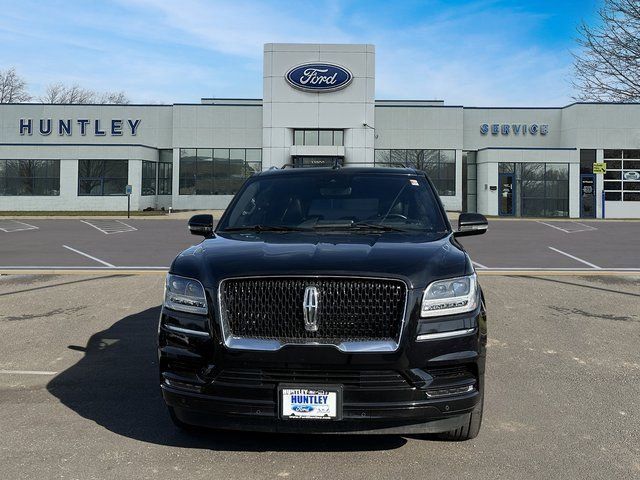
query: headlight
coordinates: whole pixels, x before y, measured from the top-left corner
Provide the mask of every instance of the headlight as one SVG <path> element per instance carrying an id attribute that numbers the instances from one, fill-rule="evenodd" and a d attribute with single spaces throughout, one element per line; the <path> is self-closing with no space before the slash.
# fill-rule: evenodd
<path id="1" fill-rule="evenodd" d="M 461 313 L 475 310 L 478 304 L 477 280 L 476 273 L 468 276 L 436 281 L 430 284 L 425 291 L 423 298 L 421 309 L 421 317 L 431 317 Z"/>
<path id="2" fill-rule="evenodd" d="M 207 303 L 204 289 L 201 283 L 197 280 L 170 274 L 167 274 L 165 286 L 165 293 L 164 306 L 171 309 L 190 313 L 203 314 L 207 314 Z"/>

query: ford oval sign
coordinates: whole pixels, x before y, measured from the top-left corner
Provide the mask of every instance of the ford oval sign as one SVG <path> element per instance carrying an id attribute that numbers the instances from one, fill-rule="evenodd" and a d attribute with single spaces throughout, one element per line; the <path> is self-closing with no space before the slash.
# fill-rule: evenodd
<path id="1" fill-rule="evenodd" d="M 326 92 L 335 91 L 344 88 L 349 85 L 353 78 L 352 73 L 344 67 L 335 64 L 323 63 L 308 63 L 291 68 L 285 75 L 287 82 L 294 87 L 301 90 L 311 92 Z"/>

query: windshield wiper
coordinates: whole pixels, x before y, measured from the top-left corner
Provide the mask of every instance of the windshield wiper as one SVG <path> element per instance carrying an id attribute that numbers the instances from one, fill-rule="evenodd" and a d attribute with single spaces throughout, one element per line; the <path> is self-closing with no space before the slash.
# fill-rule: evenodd
<path id="1" fill-rule="evenodd" d="M 359 222 L 355 223 L 352 222 L 348 223 L 326 223 L 315 225 L 313 230 L 325 230 L 323 229 L 354 231 L 371 231 L 371 230 L 383 232 L 405 232 L 407 230 L 391 226 L 373 223 Z"/>
<path id="2" fill-rule="evenodd" d="M 244 226 L 230 227 L 225 228 L 222 232 L 241 232 L 245 231 L 262 232 L 282 232 L 303 231 L 307 231 L 311 230 L 307 228 L 278 225 L 259 225 Z"/>
<path id="3" fill-rule="evenodd" d="M 351 229 L 372 230 L 376 230 L 390 232 L 406 232 L 407 230 L 401 228 L 385 225 L 374 223 L 359 222 L 351 225 Z"/>

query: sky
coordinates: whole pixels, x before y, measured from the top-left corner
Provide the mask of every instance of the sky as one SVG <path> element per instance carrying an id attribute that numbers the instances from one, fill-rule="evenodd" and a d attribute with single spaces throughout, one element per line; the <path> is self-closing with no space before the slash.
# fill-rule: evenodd
<path id="1" fill-rule="evenodd" d="M 125 91 L 134 103 L 198 103 L 202 97 L 262 98 L 262 55 L 264 43 L 373 43 L 376 47 L 376 99 L 440 99 L 451 105 L 480 106 L 559 106 L 572 102 L 571 72 L 577 25 L 583 20 L 593 23 L 600 0 L 538 0 L 534 1 L 468 0 L 381 1 L 293 0 L 284 1 L 140 0 L 64 1 L 0 0 L 0 70 L 14 66 L 37 98 L 51 82 L 75 83 L 99 91 Z"/>

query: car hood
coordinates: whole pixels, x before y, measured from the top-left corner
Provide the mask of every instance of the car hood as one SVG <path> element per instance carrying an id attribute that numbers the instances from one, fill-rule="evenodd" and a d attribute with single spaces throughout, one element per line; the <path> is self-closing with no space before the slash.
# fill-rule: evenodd
<path id="1" fill-rule="evenodd" d="M 309 232 L 290 232 L 284 233 L 263 232 L 259 233 L 222 233 L 185 250 L 175 259 L 171 267 L 171 273 L 199 279 L 207 288 L 215 287 L 223 278 L 248 276 L 321 275 L 392 277 L 405 280 L 411 288 L 423 288 L 434 280 L 470 274 L 473 268 L 467 255 L 450 234 L 421 234 L 391 232 L 382 234 L 333 234 Z"/>

